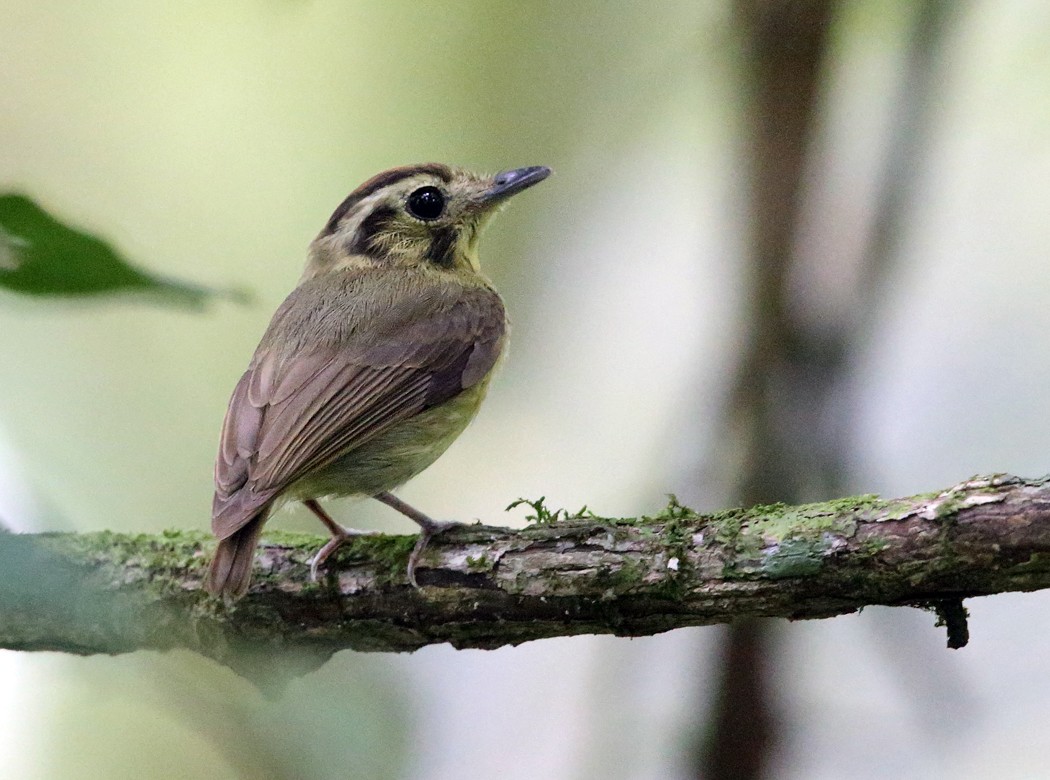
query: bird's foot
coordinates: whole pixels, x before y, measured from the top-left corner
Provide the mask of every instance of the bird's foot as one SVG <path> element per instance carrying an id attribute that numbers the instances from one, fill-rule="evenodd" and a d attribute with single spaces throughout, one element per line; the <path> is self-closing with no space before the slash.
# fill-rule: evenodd
<path id="1" fill-rule="evenodd" d="M 437 521 L 409 505 L 389 492 L 380 492 L 373 497 L 410 518 L 420 526 L 421 531 L 409 558 L 407 570 L 407 578 L 411 585 L 418 588 L 415 573 L 418 562 L 432 537 L 454 527 L 463 524 L 450 521 Z"/>
<path id="2" fill-rule="evenodd" d="M 422 522 L 418 519 L 415 520 L 421 527 L 416 543 L 409 557 L 407 569 L 407 577 L 410 584 L 414 587 L 419 588 L 415 574 L 417 565 L 422 554 L 427 547 L 432 537 L 442 533 L 453 527 L 461 526 L 462 523 L 451 521 L 437 521 L 427 518 L 426 522 Z"/>
<path id="3" fill-rule="evenodd" d="M 346 528 L 337 524 L 334 528 L 330 528 L 333 537 L 321 547 L 309 561 L 311 582 L 318 582 L 318 570 L 332 554 L 347 541 L 355 537 L 377 535 L 377 531 L 364 531 Z"/>

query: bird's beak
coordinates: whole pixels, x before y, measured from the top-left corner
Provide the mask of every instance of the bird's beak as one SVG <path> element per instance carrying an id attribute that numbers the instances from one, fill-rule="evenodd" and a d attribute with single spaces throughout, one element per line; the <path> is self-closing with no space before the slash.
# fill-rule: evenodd
<path id="1" fill-rule="evenodd" d="M 531 166 L 501 172 L 493 177 L 491 187 L 482 193 L 482 201 L 487 204 L 498 202 L 540 182 L 550 175 L 551 169 L 545 166 Z"/>

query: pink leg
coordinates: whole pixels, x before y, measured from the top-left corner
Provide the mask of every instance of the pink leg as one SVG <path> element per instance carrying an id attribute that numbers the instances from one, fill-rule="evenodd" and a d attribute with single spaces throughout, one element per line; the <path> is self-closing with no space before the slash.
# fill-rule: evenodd
<path id="1" fill-rule="evenodd" d="M 330 517 L 315 499 L 309 499 L 302 502 L 324 524 L 331 534 L 333 538 L 320 548 L 310 561 L 310 567 L 311 581 L 318 581 L 318 570 L 332 553 L 336 551 L 343 543 L 355 536 L 370 535 L 376 535 L 376 531 L 363 531 L 352 529 L 348 529 L 337 523 Z"/>
<path id="2" fill-rule="evenodd" d="M 389 492 L 382 492 L 373 497 L 378 500 L 403 514 L 411 519 L 421 527 L 421 532 L 408 560 L 407 576 L 410 583 L 415 587 L 419 587 L 415 576 L 415 572 L 419 559 L 432 537 L 450 528 L 462 524 L 454 522 L 437 521 L 412 507 Z"/>

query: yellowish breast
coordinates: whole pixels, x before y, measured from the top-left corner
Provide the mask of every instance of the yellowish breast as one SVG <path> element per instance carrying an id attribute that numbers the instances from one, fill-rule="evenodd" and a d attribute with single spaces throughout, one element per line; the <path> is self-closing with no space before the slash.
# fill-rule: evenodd
<path id="1" fill-rule="evenodd" d="M 285 494 L 288 498 L 304 499 L 328 496 L 374 495 L 397 487 L 421 472 L 434 462 L 462 432 L 474 417 L 486 393 L 489 382 L 487 378 L 444 403 L 393 426 L 361 446 L 349 452 L 329 466 L 294 483 Z"/>

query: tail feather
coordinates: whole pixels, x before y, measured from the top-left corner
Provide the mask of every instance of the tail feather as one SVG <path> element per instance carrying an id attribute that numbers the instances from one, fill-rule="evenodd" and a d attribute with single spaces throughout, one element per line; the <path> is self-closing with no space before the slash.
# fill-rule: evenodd
<path id="1" fill-rule="evenodd" d="M 233 534 L 220 541 L 210 567 L 205 586 L 210 593 L 230 598 L 238 598 L 244 595 L 250 584 L 255 550 L 268 513 L 264 512 L 257 515 Z"/>

